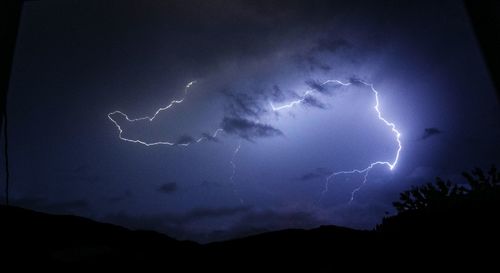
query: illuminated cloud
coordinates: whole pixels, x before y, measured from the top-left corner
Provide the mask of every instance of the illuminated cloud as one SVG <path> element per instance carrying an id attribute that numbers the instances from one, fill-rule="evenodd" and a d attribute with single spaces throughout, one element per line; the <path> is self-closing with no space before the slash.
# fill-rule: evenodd
<path id="1" fill-rule="evenodd" d="M 256 122 L 244 118 L 230 117 L 225 117 L 221 124 L 222 129 L 227 133 L 237 135 L 245 139 L 250 140 L 257 138 L 268 137 L 281 136 L 284 134 L 280 130 L 275 128 L 270 125 Z"/>
<path id="2" fill-rule="evenodd" d="M 440 129 L 433 127 L 429 128 L 425 128 L 424 132 L 421 138 L 421 140 L 424 140 L 437 135 L 442 134 L 442 131 Z"/>

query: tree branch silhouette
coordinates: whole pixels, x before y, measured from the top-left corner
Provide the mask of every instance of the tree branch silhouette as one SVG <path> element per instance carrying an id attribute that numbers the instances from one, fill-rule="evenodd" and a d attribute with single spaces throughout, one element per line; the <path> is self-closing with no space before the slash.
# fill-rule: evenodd
<path id="1" fill-rule="evenodd" d="M 455 184 L 448 180 L 446 181 L 437 176 L 435 184 L 429 183 L 419 187 L 415 186 L 408 190 L 401 193 L 399 201 L 393 203 L 393 205 L 399 213 L 410 211 L 449 206 L 464 200 L 469 199 L 488 200 L 496 197 L 500 195 L 500 174 L 495 166 L 492 166 L 486 174 L 481 168 L 476 168 L 470 172 L 463 172 L 462 175 L 466 178 L 467 184 L 466 186 Z"/>

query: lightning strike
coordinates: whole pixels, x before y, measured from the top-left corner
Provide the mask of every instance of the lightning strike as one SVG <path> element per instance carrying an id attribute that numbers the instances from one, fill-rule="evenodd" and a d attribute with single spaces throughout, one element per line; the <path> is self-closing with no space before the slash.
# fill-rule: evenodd
<path id="1" fill-rule="evenodd" d="M 118 137 L 122 140 L 128 142 L 141 144 L 147 146 L 165 145 L 172 146 L 182 146 L 186 147 L 194 143 L 199 143 L 210 138 L 216 138 L 220 132 L 224 132 L 223 128 L 216 129 L 214 133 L 210 137 L 203 136 L 192 142 L 184 143 L 177 143 L 168 141 L 150 142 L 146 142 L 139 139 L 132 139 L 123 137 L 123 129 L 113 117 L 115 115 L 122 115 L 128 122 L 147 121 L 152 122 L 156 118 L 159 113 L 168 109 L 172 107 L 176 104 L 180 104 L 185 100 L 188 93 L 188 89 L 197 81 L 191 81 L 185 86 L 184 91 L 184 96 L 180 99 L 173 100 L 167 105 L 156 110 L 153 116 L 147 116 L 136 118 L 131 118 L 126 114 L 120 111 L 115 111 L 107 114 L 108 117 L 118 130 Z M 241 139 L 238 145 L 234 151 L 231 159 L 229 163 L 232 167 L 232 173 L 229 178 L 235 195 L 239 196 L 235 187 L 234 182 L 234 178 L 236 174 L 236 166 L 235 159 L 241 147 Z M 238 197 L 242 205 L 244 202 L 242 198 Z"/>
<path id="2" fill-rule="evenodd" d="M 230 162 L 229 162 L 232 167 L 232 173 L 229 178 L 230 181 L 233 188 L 233 192 L 236 196 L 240 196 L 239 195 L 236 190 L 234 182 L 234 178 L 236 174 L 236 170 L 237 166 L 236 167 L 235 159 L 241 147 L 241 139 L 233 152 L 232 158 L 231 158 Z M 242 198 L 240 197 L 239 197 L 240 203 L 243 204 L 244 202 Z"/>
<path id="3" fill-rule="evenodd" d="M 284 109 L 291 108 L 305 101 L 308 95 L 316 91 L 313 89 L 309 89 L 304 92 L 300 99 L 291 102 L 277 107 L 271 102 L 270 101 L 270 105 L 273 111 L 279 111 Z M 330 83 L 335 83 L 340 85 L 345 86 L 351 85 L 351 83 L 344 83 L 340 81 L 336 80 L 328 80 L 320 84 L 322 86 L 326 85 Z"/>
<path id="4" fill-rule="evenodd" d="M 326 177 L 325 187 L 322 192 L 321 197 L 327 192 L 330 181 L 335 177 L 341 175 L 363 174 L 363 180 L 361 184 L 352 191 L 349 203 L 353 201 L 357 192 L 367 183 L 369 173 L 376 165 L 385 165 L 392 171 L 397 165 L 402 148 L 402 144 L 400 139 L 401 135 L 397 129 L 395 124 L 386 120 L 379 109 L 380 105 L 378 92 L 373 85 L 363 81 L 357 80 L 355 81 L 371 88 L 375 98 L 375 104 L 373 108 L 376 111 L 378 119 L 383 122 L 386 126 L 390 127 L 392 132 L 395 136 L 395 140 L 398 146 L 393 161 L 378 161 L 370 163 L 366 168 L 347 170 L 335 172 Z M 129 122 L 134 122 L 146 120 L 151 122 L 156 118 L 158 114 L 172 107 L 176 104 L 182 103 L 186 98 L 189 88 L 197 81 L 191 81 L 184 87 L 184 96 L 180 99 L 173 100 L 167 105 L 156 110 L 154 115 L 141 117 L 132 119 L 126 114 L 120 111 L 111 112 L 107 116 L 114 124 L 118 130 L 120 139 L 127 142 L 138 143 L 147 146 L 163 145 L 174 146 L 182 146 L 186 147 L 194 143 L 198 143 L 208 139 L 208 137 L 203 136 L 192 142 L 184 143 L 178 143 L 167 141 L 147 142 L 137 139 L 130 139 L 123 136 L 123 129 L 113 117 L 115 115 L 121 115 Z M 289 103 L 280 106 L 276 106 L 271 102 L 269 102 L 273 111 L 280 111 L 286 109 L 291 108 L 304 102 L 311 93 L 316 91 L 313 89 L 307 89 L 300 98 Z M 241 147 L 241 140 L 234 151 L 231 159 L 229 163 L 232 167 L 232 173 L 229 179 L 234 188 L 234 177 L 236 173 L 236 168 L 235 159 Z M 329 84 L 337 84 L 343 86 L 348 86 L 354 84 L 353 81 L 345 83 L 338 80 L 328 80 L 320 84 L 322 86 Z M 224 132 L 223 128 L 219 128 L 210 136 L 214 139 L 219 133 Z M 240 197 L 240 202 L 243 203 L 243 201 Z"/>
<path id="5" fill-rule="evenodd" d="M 356 169 L 334 172 L 326 177 L 325 187 L 322 192 L 320 200 L 328 190 L 330 180 L 339 175 L 364 174 L 362 183 L 351 192 L 351 196 L 349 203 L 353 201 L 357 192 L 366 184 L 369 172 L 377 165 L 385 165 L 392 171 L 397 165 L 402 148 L 402 144 L 400 139 L 401 135 L 394 123 L 388 121 L 383 117 L 379 107 L 380 107 L 378 92 L 373 85 L 360 80 L 355 81 L 371 88 L 375 98 L 375 104 L 373 108 L 376 111 L 378 119 L 383 122 L 386 126 L 390 127 L 393 134 L 398 147 L 393 160 L 391 161 L 378 161 L 370 163 L 365 169 Z M 276 107 L 270 102 L 271 107 L 274 112 L 293 107 L 304 102 L 308 95 L 315 91 L 313 88 L 305 91 L 301 98 L 286 104 Z M 322 86 L 329 84 L 338 84 L 342 86 L 348 86 L 354 83 L 353 81 L 345 83 L 338 80 L 328 80 L 320 84 Z"/>
<path id="6" fill-rule="evenodd" d="M 191 81 L 185 86 L 184 91 L 184 96 L 180 99 L 172 100 L 167 106 L 161 107 L 155 111 L 154 115 L 150 116 L 146 116 L 137 118 L 131 118 L 126 114 L 120 111 L 115 111 L 108 113 L 107 117 L 115 126 L 118 130 L 118 137 L 122 140 L 128 142 L 141 144 L 147 146 L 165 145 L 172 146 L 182 146 L 186 147 L 194 143 L 198 143 L 205 140 L 208 140 L 208 138 L 203 136 L 192 142 L 184 143 L 178 143 L 167 141 L 149 142 L 143 141 L 139 139 L 132 139 L 123 137 L 123 129 L 112 116 L 119 115 L 123 116 L 128 122 L 146 121 L 151 122 L 156 118 L 158 114 L 172 107 L 176 104 L 183 103 L 186 98 L 189 88 L 197 81 Z M 225 131 L 219 127 L 210 137 L 215 138 L 219 133 Z"/>

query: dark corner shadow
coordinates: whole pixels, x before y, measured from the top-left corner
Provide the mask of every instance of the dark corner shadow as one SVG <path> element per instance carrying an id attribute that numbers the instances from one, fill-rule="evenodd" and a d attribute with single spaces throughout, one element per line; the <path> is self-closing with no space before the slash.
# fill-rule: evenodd
<path id="1" fill-rule="evenodd" d="M 498 50 L 500 46 L 500 25 L 500 2 L 495 0 L 485 0 L 481 1 L 469 0 L 465 0 L 465 6 L 472 26 L 479 43 L 483 56 L 487 65 L 494 84 L 496 88 L 497 99 L 500 104 L 500 54 Z"/>

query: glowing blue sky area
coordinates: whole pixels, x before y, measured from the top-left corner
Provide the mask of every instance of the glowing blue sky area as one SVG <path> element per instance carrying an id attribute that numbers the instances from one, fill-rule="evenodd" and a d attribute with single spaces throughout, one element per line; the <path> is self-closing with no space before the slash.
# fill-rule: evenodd
<path id="1" fill-rule="evenodd" d="M 401 191 L 411 186 L 429 182 L 437 175 L 459 181 L 460 171 L 499 162 L 500 113 L 493 89 L 463 7 L 455 1 L 400 3 L 396 0 L 383 3 L 333 3 L 329 1 L 291 1 L 287 4 L 249 1 L 214 2 L 194 1 L 122 1 L 118 3 L 103 1 L 42 1 L 27 3 L 23 14 L 15 59 L 9 102 L 11 120 L 12 203 L 48 212 L 72 213 L 131 227 L 154 229 L 178 238 L 205 241 L 224 239 L 266 230 L 334 224 L 360 228 L 372 228 L 388 212 Z M 367 182 L 349 203 L 351 192 L 362 183 L 363 175 L 340 175 L 333 178 L 325 193 L 325 178 L 333 172 L 366 167 L 373 161 L 393 161 L 397 148 L 394 133 L 376 116 L 374 94 L 368 86 L 355 83 L 360 80 L 370 83 L 379 91 L 380 109 L 385 119 L 397 125 L 403 146 L 398 164 L 392 172 L 385 166 L 377 166 L 370 172 Z M 122 116 L 113 116 L 124 131 L 122 136 L 147 142 L 164 141 L 188 143 L 221 128 L 227 129 L 215 139 L 185 146 L 148 146 L 119 140 L 117 127 L 106 117 L 109 112 L 119 110 L 133 118 L 153 115 L 157 109 L 183 97 L 186 84 L 194 80 L 184 101 L 161 113 L 152 121 L 127 122 Z M 269 104 L 282 105 L 297 99 L 308 89 L 314 90 L 303 103 L 276 113 Z M 329 85 L 319 88 L 318 84 L 330 79 L 354 84 L 347 86 Z M 233 158 L 234 151 L 241 142 L 241 148 Z"/>

